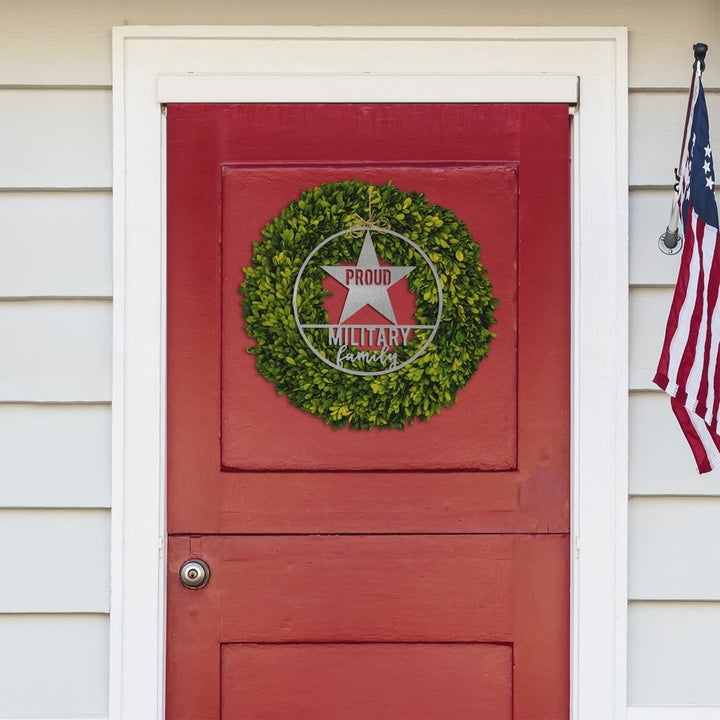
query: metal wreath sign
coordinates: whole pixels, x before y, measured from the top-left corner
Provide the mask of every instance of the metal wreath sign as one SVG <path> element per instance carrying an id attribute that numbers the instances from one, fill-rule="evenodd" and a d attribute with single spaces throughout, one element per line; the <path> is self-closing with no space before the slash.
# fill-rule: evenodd
<path id="1" fill-rule="evenodd" d="M 247 350 L 256 356 L 256 369 L 296 406 L 323 419 L 334 427 L 402 427 L 418 418 L 424 420 L 452 405 L 489 350 L 496 303 L 489 278 L 480 261 L 480 247 L 451 210 L 429 203 L 421 192 L 403 192 L 389 182 L 381 186 L 350 180 L 307 189 L 262 229 L 262 241 L 254 244 L 251 267 L 244 268 L 245 280 L 240 286 L 246 331 L 257 343 Z"/>

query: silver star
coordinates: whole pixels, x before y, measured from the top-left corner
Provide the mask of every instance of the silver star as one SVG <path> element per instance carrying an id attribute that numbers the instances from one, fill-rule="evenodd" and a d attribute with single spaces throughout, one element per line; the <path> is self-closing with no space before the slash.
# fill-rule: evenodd
<path id="1" fill-rule="evenodd" d="M 369 305 L 391 322 L 397 324 L 393 307 L 388 292 L 389 288 L 412 271 L 415 266 L 381 266 L 378 260 L 369 230 L 368 230 L 356 265 L 342 266 L 322 266 L 325 271 L 349 290 L 347 295 L 339 323 L 342 323 L 362 308 Z"/>

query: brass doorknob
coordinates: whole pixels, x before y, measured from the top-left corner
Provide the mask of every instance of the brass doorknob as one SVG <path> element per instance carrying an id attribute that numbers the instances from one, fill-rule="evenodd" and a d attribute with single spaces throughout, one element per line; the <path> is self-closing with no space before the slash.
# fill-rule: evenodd
<path id="1" fill-rule="evenodd" d="M 184 562 L 179 571 L 179 576 L 182 583 L 185 587 L 192 589 L 198 589 L 204 586 L 208 583 L 210 576 L 210 570 L 208 565 L 201 559 L 195 558 Z"/>

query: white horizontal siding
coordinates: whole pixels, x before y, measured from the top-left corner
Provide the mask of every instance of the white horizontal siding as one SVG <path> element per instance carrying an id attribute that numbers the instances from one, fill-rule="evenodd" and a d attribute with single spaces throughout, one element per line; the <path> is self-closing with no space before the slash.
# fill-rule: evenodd
<path id="1" fill-rule="evenodd" d="M 88 716 L 101 716 L 107 714 L 108 670 L 108 617 L 104 615 L 0 615 L 0 717 L 64 717 L 78 719 Z"/>
<path id="2" fill-rule="evenodd" d="M 0 507 L 110 507 L 111 410 L 109 405 L 80 405 L 0 404 L 0 478 Z"/>
<path id="3" fill-rule="evenodd" d="M 99 715 L 95 714 L 89 715 L 74 715 L 70 717 L 66 715 L 61 716 L 53 714 L 52 716 L 45 715 L 41 716 L 33 716 L 24 714 L 22 715 L 3 715 L 1 720 L 108 720 L 108 714 L 103 714 Z M 683 720 L 687 720 L 685 717 Z"/>
<path id="4" fill-rule="evenodd" d="M 629 399 L 630 425 L 630 495 L 667 495 L 698 496 L 711 495 L 720 496 L 720 480 L 717 473 L 699 474 L 688 445 L 671 410 L 669 395 L 659 392 L 633 392 Z"/>
<path id="5" fill-rule="evenodd" d="M 78 297 L 82 296 L 109 297 L 112 292 L 112 199 L 110 193 L 77 193 L 73 192 L 45 193 L 0 193 L 0 294 L 4 297 Z"/>
<path id="6" fill-rule="evenodd" d="M 0 613 L 109 613 L 109 549 L 110 521 L 109 510 L 0 510 L 0 547 L 13 550 L 4 553 L 2 564 L 5 581 L 0 586 Z"/>
<path id="7" fill-rule="evenodd" d="M 686 91 L 667 93 L 631 93 L 629 97 L 629 176 L 631 185 L 660 185 L 671 187 L 674 182 L 674 169 L 678 166 L 688 95 Z M 720 94 L 714 93 L 707 95 L 711 142 L 715 136 L 720 142 Z M 688 63 L 688 75 L 682 86 L 690 85 L 691 63 Z"/>
<path id="8" fill-rule="evenodd" d="M 656 369 L 662 345 L 673 292 L 672 288 L 633 288 L 630 294 L 630 315 L 629 319 L 630 335 L 629 380 L 630 390 L 658 389 L 652 382 Z"/>
<path id="9" fill-rule="evenodd" d="M 627 720 L 717 720 L 720 715 L 718 712 L 718 707 L 679 706 L 659 707 L 642 707 L 632 706 L 628 708 Z"/>
<path id="10" fill-rule="evenodd" d="M 0 401 L 70 402 L 91 401 L 109 401 L 111 378 L 111 302 L 102 300 L 74 301 L 0 301 L 0 321 L 2 349 L 0 353 Z"/>
<path id="11" fill-rule="evenodd" d="M 666 229 L 673 200 L 673 193 L 669 185 L 667 189 L 657 190 L 634 190 L 629 193 L 629 268 L 631 285 L 674 285 L 678 273 L 680 254 L 670 256 L 661 252 L 658 246 L 658 238 Z"/>
<path id="12" fill-rule="evenodd" d="M 645 706 L 679 705 L 716 706 L 720 718 L 720 603 L 644 602 L 633 602 L 629 605 L 628 628 L 628 699 L 630 705 Z"/>
<path id="13" fill-rule="evenodd" d="M 0 188 L 27 188 L 106 187 L 111 186 L 112 164 L 111 92 L 107 90 L 0 90 Z"/>
<path id="14" fill-rule="evenodd" d="M 634 599 L 720 600 L 720 531 L 720 498 L 670 497 L 637 497 L 629 502 L 629 598 Z"/>
<path id="15" fill-rule="evenodd" d="M 683 86 L 687 81 L 691 43 L 701 38 L 712 48 L 716 46 L 718 9 L 715 0 L 678 0 L 652 3 L 630 2 L 599 3 L 588 0 L 556 0 L 540 3 L 530 2 L 513 4 L 511 13 L 505 0 L 485 0 L 481 3 L 456 2 L 438 3 L 434 0 L 415 0 L 410 8 L 404 3 L 381 0 L 365 0 L 360 13 L 354 4 L 327 0 L 307 0 L 303 2 L 268 3 L 264 0 L 246 0 L 241 3 L 224 0 L 212 3 L 166 0 L 151 2 L 140 0 L 95 3 L 73 0 L 50 4 L 41 0 L 23 0 L 3 9 L 3 32 L 6 36 L 0 44 L 0 83 L 45 84 L 110 84 L 111 64 L 109 28 L 116 25 L 220 25 L 224 24 L 305 25 L 383 24 L 390 25 L 510 25 L 565 26 L 582 25 L 627 26 L 630 31 L 630 82 L 632 86 Z"/>

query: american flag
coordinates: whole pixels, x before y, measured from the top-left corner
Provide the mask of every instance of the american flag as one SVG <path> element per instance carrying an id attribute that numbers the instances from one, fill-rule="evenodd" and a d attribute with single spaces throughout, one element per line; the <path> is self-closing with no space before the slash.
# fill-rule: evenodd
<path id="1" fill-rule="evenodd" d="M 718 426 L 720 399 L 720 365 L 717 360 L 720 343 L 720 250 L 717 246 L 718 211 L 714 195 L 714 173 L 712 152 L 710 147 L 708 114 L 701 78 L 701 63 L 698 59 L 696 63 L 686 126 L 677 201 L 679 208 L 684 243 L 678 278 L 668 319 L 664 342 L 654 382 L 671 396 L 671 406 L 691 449 L 700 473 L 705 473 L 720 465 L 720 430 Z"/>

